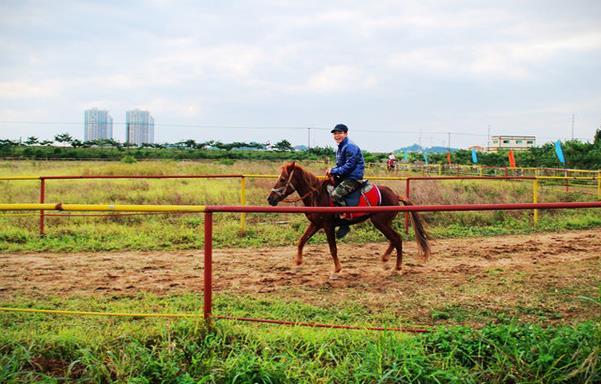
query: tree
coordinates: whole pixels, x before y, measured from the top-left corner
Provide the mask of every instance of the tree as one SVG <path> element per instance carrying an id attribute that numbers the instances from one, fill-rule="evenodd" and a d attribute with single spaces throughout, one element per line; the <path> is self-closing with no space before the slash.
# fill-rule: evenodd
<path id="1" fill-rule="evenodd" d="M 26 145 L 34 145 L 38 143 L 39 141 L 37 137 L 31 136 L 30 138 L 29 136 L 25 142 Z"/>
<path id="2" fill-rule="evenodd" d="M 61 143 L 72 143 L 73 139 L 73 138 L 70 134 L 66 133 L 60 133 L 62 134 L 57 134 L 54 138 L 55 141 Z"/>
<path id="3" fill-rule="evenodd" d="M 286 140 L 282 140 L 274 145 L 274 149 L 277 151 L 294 151 L 290 142 Z"/>
<path id="4" fill-rule="evenodd" d="M 593 142 L 594 146 L 599 147 L 601 147 L 601 128 L 599 129 L 597 129 L 594 136 L 594 140 Z"/>

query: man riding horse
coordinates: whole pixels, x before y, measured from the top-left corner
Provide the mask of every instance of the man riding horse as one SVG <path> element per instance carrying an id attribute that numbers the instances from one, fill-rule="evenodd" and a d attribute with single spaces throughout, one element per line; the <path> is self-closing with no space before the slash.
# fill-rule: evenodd
<path id="1" fill-rule="evenodd" d="M 336 156 L 336 166 L 326 171 L 326 176 L 333 176 L 335 181 L 336 186 L 332 191 L 330 195 L 336 205 L 344 206 L 346 203 L 344 197 L 360 187 L 364 174 L 364 159 L 359 147 L 348 138 L 348 127 L 343 124 L 337 124 L 331 131 L 334 140 L 338 145 Z M 339 228 L 335 236 L 340 239 L 347 235 L 350 230 L 349 224 L 347 220 L 341 219 Z"/>

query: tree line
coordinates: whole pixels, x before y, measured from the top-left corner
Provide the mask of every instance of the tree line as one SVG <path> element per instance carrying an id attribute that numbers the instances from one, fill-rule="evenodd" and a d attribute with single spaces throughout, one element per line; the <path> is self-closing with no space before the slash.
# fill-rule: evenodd
<path id="1" fill-rule="evenodd" d="M 129 143 L 121 143 L 111 139 L 88 141 L 81 141 L 66 133 L 55 135 L 54 140 L 41 140 L 32 136 L 22 142 L 5 139 L 0 139 L 0 157 L 7 159 L 91 159 L 120 160 L 126 157 L 130 159 L 228 159 L 287 160 L 325 160 L 332 161 L 335 155 L 335 149 L 329 146 L 306 148 L 296 151 L 286 139 L 272 145 L 254 142 L 242 142 L 224 143 L 213 140 L 198 142 L 191 139 L 174 143 L 136 145 Z M 592 143 L 573 140 L 561 142 L 567 162 L 565 167 L 583 169 L 601 169 L 601 130 L 597 130 Z M 522 151 L 515 151 L 517 167 L 540 167 L 561 168 L 565 166 L 558 162 L 553 142 Z M 399 156 L 401 161 L 405 159 L 411 163 L 427 161 L 432 164 L 446 164 L 449 156 L 445 153 L 429 153 L 412 152 Z M 509 165 L 507 152 L 477 152 L 478 164 L 482 165 L 502 167 Z M 451 162 L 455 164 L 473 164 L 472 154 L 471 150 L 457 150 L 450 153 Z M 365 161 L 369 163 L 386 161 L 388 153 L 363 151 Z"/>

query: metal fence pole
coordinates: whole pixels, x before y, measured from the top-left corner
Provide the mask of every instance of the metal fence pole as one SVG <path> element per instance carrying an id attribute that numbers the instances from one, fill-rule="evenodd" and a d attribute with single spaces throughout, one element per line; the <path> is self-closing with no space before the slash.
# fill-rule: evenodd
<path id="1" fill-rule="evenodd" d="M 533 203 L 538 203 L 539 187 L 539 183 L 538 179 L 534 179 L 536 180 L 533 180 Z M 534 209 L 533 212 L 533 220 L 535 224 L 537 224 L 539 219 L 539 213 L 538 209 Z"/>
<path id="2" fill-rule="evenodd" d="M 45 233 L 45 211 L 40 209 L 39 233 L 42 237 Z M 40 179 L 40 191 L 39 200 L 42 205 L 45 201 L 45 180 L 42 176 Z"/>
<path id="3" fill-rule="evenodd" d="M 601 200 L 601 171 L 598 171 L 597 176 L 597 191 L 598 199 Z"/>
<path id="4" fill-rule="evenodd" d="M 405 212 L 405 224 L 404 222 L 405 233 L 407 234 L 409 230 L 409 212 Z M 410 178 L 407 178 L 406 181 L 406 197 L 409 201 L 410 199 Z"/>
<path id="5" fill-rule="evenodd" d="M 247 205 L 246 204 L 246 178 L 243 176 L 241 176 L 240 183 L 241 190 L 240 197 L 240 204 L 243 206 Z M 245 233 L 246 229 L 246 213 L 241 213 L 240 222 L 240 231 L 241 233 Z"/>
<path id="6" fill-rule="evenodd" d="M 213 224 L 212 219 L 212 212 L 205 212 L 204 223 L 204 320 L 210 320 L 212 309 L 212 228 Z"/>

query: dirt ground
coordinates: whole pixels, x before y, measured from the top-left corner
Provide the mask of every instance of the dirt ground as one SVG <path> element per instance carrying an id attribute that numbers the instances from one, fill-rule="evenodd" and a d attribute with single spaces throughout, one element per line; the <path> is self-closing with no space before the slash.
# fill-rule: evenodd
<path id="1" fill-rule="evenodd" d="M 376 310 L 385 308 L 414 321 L 437 320 L 432 311 L 440 311 L 442 317 L 475 322 L 502 312 L 524 318 L 564 321 L 599 319 L 598 301 L 601 288 L 601 229 L 517 236 L 437 240 L 432 241 L 432 256 L 426 264 L 417 258 L 415 242 L 404 242 L 405 254 L 402 274 L 384 268 L 379 258 L 388 245 L 382 242 L 359 245 L 343 242 L 338 247 L 343 270 L 337 276 L 331 276 L 333 265 L 326 245 L 310 245 L 305 248 L 304 264 L 300 267 L 291 266 L 296 246 L 253 249 L 215 249 L 213 258 L 214 287 L 216 292 L 299 300 L 321 306 L 353 302 Z M 36 253 L 0 254 L 0 301 L 9 301 L 17 297 L 77 296 L 96 295 L 131 296 L 143 291 L 164 295 L 203 290 L 203 249 L 184 251 L 74 253 Z M 394 254 L 388 264 L 393 268 Z"/>

